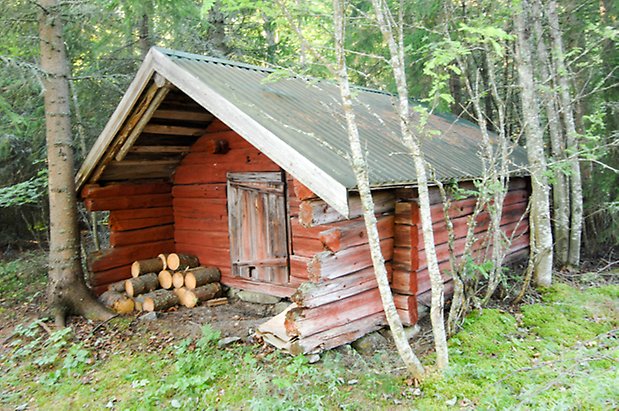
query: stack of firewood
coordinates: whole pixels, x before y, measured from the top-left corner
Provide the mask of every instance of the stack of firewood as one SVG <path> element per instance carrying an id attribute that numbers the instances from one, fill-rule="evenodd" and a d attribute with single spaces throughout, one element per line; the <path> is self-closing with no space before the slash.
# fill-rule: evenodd
<path id="1" fill-rule="evenodd" d="M 155 258 L 136 261 L 131 265 L 131 274 L 132 278 L 112 284 L 107 291 L 100 296 L 100 300 L 108 307 L 118 313 L 125 314 L 135 311 L 160 311 L 179 305 L 192 308 L 202 301 L 206 301 L 209 306 L 214 306 L 228 303 L 226 298 L 219 298 L 222 292 L 220 281 L 221 274 L 218 268 L 200 266 L 198 257 L 191 255 L 171 253 L 167 255 L 161 254 Z"/>

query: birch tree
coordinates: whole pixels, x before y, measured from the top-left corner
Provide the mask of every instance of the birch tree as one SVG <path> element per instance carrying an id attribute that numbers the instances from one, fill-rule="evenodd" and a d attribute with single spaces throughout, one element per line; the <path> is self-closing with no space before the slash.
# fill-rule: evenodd
<path id="1" fill-rule="evenodd" d="M 541 286 L 550 286 L 552 280 L 553 258 L 553 243 L 550 220 L 549 188 L 547 178 L 547 167 L 543 142 L 543 132 L 540 124 L 539 113 L 533 70 L 532 56 L 530 40 L 530 17 L 528 13 L 531 7 L 528 0 L 523 0 L 521 6 L 514 16 L 515 29 L 517 40 L 517 52 L 515 58 L 515 64 L 518 70 L 522 111 L 532 186 L 531 211 L 530 218 L 531 234 L 531 261 L 535 264 L 533 273 L 536 283 Z"/>
<path id="2" fill-rule="evenodd" d="M 397 107 L 400 123 L 402 142 L 409 151 L 415 166 L 419 199 L 420 216 L 427 261 L 428 270 L 431 282 L 431 317 L 434 340 L 437 357 L 437 367 L 444 370 L 448 365 L 448 353 L 444 320 L 444 286 L 437 260 L 432 223 L 426 166 L 419 137 L 415 135 L 411 121 L 410 107 L 405 69 L 403 31 L 401 23 L 397 35 L 397 41 L 394 31 L 394 22 L 388 5 L 383 0 L 371 0 L 379 27 L 390 53 L 390 63 L 396 85 L 398 102 Z"/>
<path id="3" fill-rule="evenodd" d="M 541 1 L 537 0 L 532 3 L 533 27 L 536 38 L 539 74 L 541 79 L 540 94 L 545 109 L 552 159 L 557 162 L 563 161 L 565 157 L 565 145 L 560 122 L 560 116 L 557 106 L 556 95 L 552 73 L 552 63 L 548 54 L 544 38 L 544 31 L 542 27 L 542 14 Z M 570 193 L 567 185 L 568 181 L 562 167 L 555 167 L 552 186 L 553 206 L 553 229 L 555 244 L 554 251 L 556 264 L 563 265 L 568 262 L 570 227 L 569 217 L 570 213 L 569 209 Z"/>
<path id="4" fill-rule="evenodd" d="M 284 14 L 293 30 L 297 35 L 303 49 L 314 58 L 322 63 L 337 80 L 339 86 L 342 109 L 346 123 L 347 134 L 351 150 L 351 164 L 356 180 L 362 205 L 363 215 L 370 251 L 372 262 L 385 315 L 397 349 L 401 358 L 411 375 L 419 380 L 423 377 L 425 370 L 419 359 L 414 353 L 405 334 L 401 320 L 395 306 L 381 249 L 376 217 L 374 213 L 374 203 L 369 182 L 368 165 L 363 153 L 356 121 L 345 56 L 345 11 L 341 0 L 333 0 L 334 42 L 336 57 L 336 62 L 335 66 L 321 55 L 307 40 L 296 20 L 282 1 L 278 1 L 278 5 Z"/>
<path id="5" fill-rule="evenodd" d="M 547 6 L 547 16 L 552 44 L 552 54 L 554 66 L 556 70 L 555 76 L 557 81 L 560 99 L 559 100 L 566 137 L 566 149 L 568 156 L 568 162 L 570 166 L 569 182 L 570 192 L 570 225 L 569 248 L 567 263 L 575 267 L 580 264 L 580 253 L 583 215 L 583 204 L 582 185 L 578 151 L 578 134 L 576 129 L 570 92 L 571 88 L 568 79 L 568 71 L 566 67 L 556 1 L 550 0 Z"/>
<path id="6" fill-rule="evenodd" d="M 344 18 L 344 11 L 340 0 L 333 0 L 334 16 L 334 35 L 336 58 L 335 74 L 338 82 L 351 150 L 351 162 L 362 204 L 364 220 L 370 246 L 371 256 L 385 314 L 394 338 L 398 352 L 408 369 L 415 378 L 419 379 L 423 376 L 424 370 L 422 364 L 413 352 L 406 338 L 403 327 L 395 306 L 380 246 L 380 240 L 369 181 L 367 161 L 364 156 L 357 126 L 348 76 L 345 57 L 344 40 L 345 29 Z"/>
<path id="7" fill-rule="evenodd" d="M 67 314 L 73 313 L 80 314 L 92 319 L 106 320 L 112 317 L 112 313 L 103 307 L 92 295 L 86 286 L 81 266 L 77 210 L 74 180 L 73 142 L 71 133 L 69 79 L 70 71 L 63 38 L 63 26 L 61 18 L 61 6 L 58 0 L 40 0 L 38 4 L 39 8 L 39 26 L 41 65 L 43 73 L 44 100 L 49 177 L 50 233 L 49 256 L 49 280 L 47 290 L 48 301 L 57 325 L 63 328 Z"/>

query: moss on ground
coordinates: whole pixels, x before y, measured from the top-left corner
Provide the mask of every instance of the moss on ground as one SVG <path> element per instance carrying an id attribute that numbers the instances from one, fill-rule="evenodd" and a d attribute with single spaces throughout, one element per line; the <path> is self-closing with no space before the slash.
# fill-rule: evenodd
<path id="1" fill-rule="evenodd" d="M 205 325 L 201 339 L 178 341 L 152 351 L 131 349 L 137 345 L 134 339 L 108 346 L 105 342 L 79 341 L 70 332 L 58 331 L 50 337 L 36 323 L 19 327 L 0 353 L 0 408 L 9 409 L 25 404 L 32 409 L 121 409 L 126 410 L 193 409 L 335 409 L 356 410 L 379 409 L 618 409 L 619 399 L 616 388 L 619 384 L 617 338 L 619 286 L 606 286 L 581 290 L 564 284 L 558 284 L 543 292 L 541 303 L 522 306 L 517 312 L 489 309 L 471 314 L 458 334 L 449 341 L 451 367 L 441 376 L 429 369 L 429 375 L 420 387 L 414 387 L 394 361 L 394 353 L 377 353 L 373 358 L 363 357 L 348 347 L 325 353 L 318 364 L 310 365 L 305 357 L 290 357 L 248 345 L 217 346 L 218 332 Z M 131 328 L 131 320 L 119 318 L 108 324 L 120 334 Z M 423 360 L 431 364 L 431 356 Z M 148 346 L 147 340 L 139 346 Z"/>

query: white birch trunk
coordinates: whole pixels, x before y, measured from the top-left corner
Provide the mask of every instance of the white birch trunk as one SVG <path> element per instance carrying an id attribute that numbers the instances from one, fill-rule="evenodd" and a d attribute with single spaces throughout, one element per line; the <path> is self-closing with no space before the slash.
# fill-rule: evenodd
<path id="1" fill-rule="evenodd" d="M 421 379 L 424 373 L 423 366 L 412 350 L 406 337 L 402 323 L 395 306 L 389 283 L 384 260 L 380 247 L 380 241 L 374 209 L 374 205 L 370 188 L 367 163 L 364 157 L 357 126 L 349 83 L 344 48 L 344 13 L 340 0 L 334 0 L 335 49 L 337 62 L 336 73 L 340 91 L 343 111 L 345 116 L 352 156 L 351 160 L 358 187 L 363 209 L 363 214 L 375 273 L 384 311 L 398 351 L 406 366 L 414 378 Z"/>
<path id="2" fill-rule="evenodd" d="M 388 6 L 380 0 L 371 0 L 382 35 L 389 48 L 391 57 L 390 61 L 396 83 L 399 100 L 398 109 L 403 143 L 410 152 L 414 163 L 417 177 L 420 213 L 429 275 L 431 282 L 431 292 L 432 298 L 430 315 L 432 324 L 435 347 L 437 355 L 437 367 L 444 370 L 448 365 L 448 355 L 444 317 L 444 284 L 439 270 L 434 243 L 426 167 L 419 140 L 413 133 L 410 121 L 410 110 L 404 65 L 404 51 L 402 35 L 398 36 L 400 41 L 396 42 L 391 24 L 385 15 Z"/>
<path id="3" fill-rule="evenodd" d="M 550 222 L 549 195 L 549 189 L 546 176 L 547 168 L 543 144 L 543 132 L 540 125 L 538 106 L 535 96 L 535 87 L 533 75 L 530 37 L 525 14 L 530 7 L 528 1 L 522 0 L 522 10 L 516 13 L 514 20 L 517 39 L 516 65 L 519 74 L 520 92 L 528 158 L 532 182 L 531 219 L 533 219 L 535 230 L 529 234 L 536 237 L 532 243 L 531 258 L 537 263 L 534 269 L 534 276 L 536 283 L 540 286 L 550 286 L 552 280 L 553 256 L 552 251 L 553 243 Z"/>
<path id="4" fill-rule="evenodd" d="M 565 157 L 565 145 L 560 127 L 560 117 L 555 104 L 555 94 L 551 87 L 552 85 L 550 70 L 551 65 L 544 40 L 543 31 L 541 22 L 542 16 L 540 4 L 540 0 L 535 0 L 533 4 L 533 22 L 536 38 L 538 59 L 540 63 L 538 66 L 543 85 L 540 92 L 544 104 L 547 118 L 551 151 L 554 161 L 563 161 Z M 555 263 L 563 267 L 568 261 L 570 224 L 569 219 L 569 201 L 568 179 L 560 168 L 554 174 L 554 182 L 552 186 L 553 204 L 553 222 L 555 246 Z"/>
<path id="5" fill-rule="evenodd" d="M 570 87 L 567 75 L 567 66 L 566 68 L 556 1 L 552 0 L 548 2 L 547 15 L 552 43 L 553 59 L 556 69 L 556 75 L 559 87 L 560 103 L 567 141 L 566 149 L 573 152 L 569 160 L 571 174 L 569 178 L 571 193 L 570 200 L 570 230 L 568 264 L 577 267 L 580 263 L 580 254 L 583 216 L 583 200 L 581 174 L 578 155 L 578 134 L 576 130 L 570 93 Z"/>

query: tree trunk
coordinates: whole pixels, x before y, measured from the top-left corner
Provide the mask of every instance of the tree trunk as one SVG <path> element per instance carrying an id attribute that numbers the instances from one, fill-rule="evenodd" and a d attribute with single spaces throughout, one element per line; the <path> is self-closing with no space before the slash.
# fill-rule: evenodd
<path id="1" fill-rule="evenodd" d="M 542 17 L 540 0 L 535 0 L 533 4 L 533 24 L 536 36 L 538 58 L 539 62 L 538 68 L 542 83 L 541 94 L 547 117 L 552 157 L 556 162 L 565 160 L 565 145 L 560 127 L 560 117 L 555 104 L 555 93 L 552 89 L 551 64 L 545 45 L 541 21 Z M 554 182 L 552 186 L 553 204 L 553 221 L 555 245 L 555 264 L 562 266 L 566 265 L 568 261 L 569 243 L 569 199 L 568 180 L 561 168 L 559 166 L 554 174 Z"/>
<path id="2" fill-rule="evenodd" d="M 577 267 L 580 263 L 580 254 L 583 216 L 583 199 L 581 175 L 578 152 L 578 135 L 575 124 L 566 65 L 564 55 L 556 1 L 552 0 L 548 4 L 547 15 L 552 41 L 553 60 L 556 70 L 556 76 L 559 87 L 560 104 L 566 135 L 567 144 L 566 149 L 571 152 L 569 160 L 570 170 L 569 184 L 571 193 L 570 200 L 570 230 L 568 264 Z"/>
<path id="3" fill-rule="evenodd" d="M 522 112 L 526 137 L 526 144 L 532 183 L 531 218 L 534 222 L 535 231 L 529 234 L 535 237 L 530 257 L 537 263 L 534 269 L 534 276 L 536 283 L 540 286 L 550 286 L 552 279 L 553 258 L 552 249 L 553 243 L 550 222 L 549 199 L 549 189 L 546 176 L 547 170 L 546 161 L 543 146 L 543 134 L 540 124 L 538 106 L 535 96 L 535 86 L 533 74 L 529 26 L 529 21 L 526 14 L 530 7 L 528 1 L 524 0 L 522 4 L 522 10 L 515 15 L 515 27 L 517 38 L 517 50 L 515 62 L 517 66 L 519 77 Z"/>
<path id="4" fill-rule="evenodd" d="M 86 285 L 81 265 L 76 199 L 73 173 L 74 167 L 70 118 L 69 65 L 63 40 L 63 27 L 61 19 L 61 7 L 58 0 L 39 0 L 39 29 L 41 53 L 41 67 L 44 73 L 43 81 L 49 175 L 50 230 L 49 279 L 47 290 L 48 301 L 58 326 L 64 326 L 66 317 L 70 313 L 81 314 L 90 319 L 105 320 L 110 318 L 114 315 L 93 297 Z"/>
<path id="5" fill-rule="evenodd" d="M 394 36 L 390 21 L 386 17 L 384 12 L 386 7 L 381 0 L 372 0 L 373 6 L 382 35 L 390 50 L 390 60 L 398 92 L 398 109 L 403 143 L 410 152 L 414 163 L 417 179 L 419 199 L 420 215 L 426 253 L 428 272 L 430 277 L 432 298 L 431 307 L 431 317 L 435 347 L 437 355 L 437 365 L 439 369 L 445 369 L 448 365 L 448 355 L 444 317 L 444 284 L 439 270 L 434 243 L 426 167 L 419 140 L 413 133 L 410 121 L 410 110 L 406 80 L 404 60 L 404 51 L 403 36 L 401 30 L 397 44 Z"/>
<path id="6" fill-rule="evenodd" d="M 351 160 L 363 208 L 363 213 L 373 265 L 384 311 L 398 351 L 407 368 L 415 378 L 420 379 L 424 373 L 423 366 L 412 350 L 405 335 L 402 323 L 396 309 L 390 287 L 382 253 L 380 247 L 380 241 L 369 182 L 367 163 L 364 157 L 357 127 L 350 89 L 344 51 L 344 34 L 345 30 L 344 13 L 340 0 L 333 0 L 334 13 L 336 61 L 337 59 L 336 75 L 339 86 L 343 109 L 346 121 L 352 156 Z"/>

